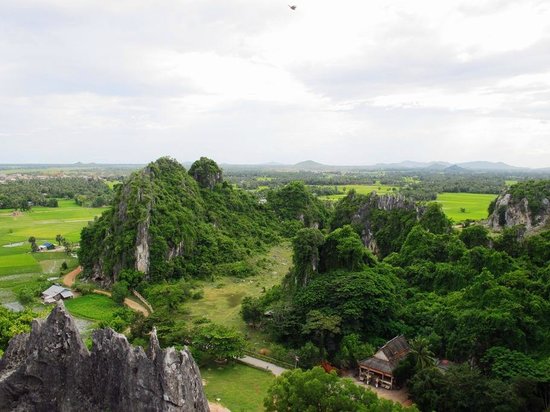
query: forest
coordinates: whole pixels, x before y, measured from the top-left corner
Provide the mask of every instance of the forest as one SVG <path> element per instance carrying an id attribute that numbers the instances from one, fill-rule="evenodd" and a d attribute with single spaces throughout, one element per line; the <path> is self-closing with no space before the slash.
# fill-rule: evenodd
<path id="1" fill-rule="evenodd" d="M 318 365 L 327 363 L 340 370 L 356 371 L 358 362 L 369 357 L 387 341 L 402 334 L 410 342 L 411 352 L 394 370 L 398 386 L 406 386 L 413 401 L 421 411 L 471 411 L 475 410 L 542 411 L 550 406 L 550 232 L 546 226 L 531 233 L 516 225 L 493 233 L 479 221 L 457 225 L 448 219 L 439 203 L 422 201 L 414 193 L 457 189 L 473 184 L 478 192 L 499 193 L 507 186 L 502 178 L 448 176 L 421 183 L 395 175 L 384 183 L 400 183 L 400 190 L 386 194 L 361 194 L 352 189 L 334 203 L 320 200 L 313 185 L 326 183 L 322 178 L 281 182 L 276 175 L 259 181 L 266 184 L 263 196 L 229 183 L 216 162 L 203 157 L 187 169 L 173 159 L 162 158 L 127 177 L 122 184 L 115 187 L 111 207 L 82 230 L 79 258 L 84 268 L 83 280 L 112 289 L 114 300 L 121 302 L 135 289 L 156 309 L 150 316 L 121 316 L 103 324 L 121 331 L 130 328 L 129 338 L 134 344 L 146 345 L 149 331 L 155 326 L 162 346 L 190 347 L 200 366 L 240 357 L 247 350 L 250 337 L 260 336 L 278 349 L 272 356 L 287 364 L 296 361 L 299 368 L 287 376 L 296 388 L 311 378 L 330 387 L 333 378 L 319 373 Z M 223 285 L 224 279 L 247 282 L 269 263 L 257 258 L 271 247 L 289 241 L 292 251 L 292 265 L 288 267 L 282 281 L 256 295 L 245 296 L 240 302 L 240 313 L 248 328 L 246 333 L 203 316 L 189 319 L 189 305 L 204 298 L 204 284 Z M 345 384 L 321 410 L 401 410 L 399 405 L 383 404 Z M 523 181 L 507 189 L 513 199 L 528 199 L 530 207 L 540 213 L 546 211 L 549 181 Z M 298 396 L 288 381 L 277 380 L 265 399 L 265 410 L 279 410 L 276 402 Z M 0 336 L 11 336 L 8 324 L 16 322 L 18 330 L 26 330 L 28 318 L 2 314 Z M 306 409 L 310 394 L 303 388 L 300 403 Z M 339 185 L 366 181 L 342 176 Z M 85 292 L 86 281 L 76 286 Z M 63 195 L 75 197 L 76 191 Z M 443 361 L 449 368 L 438 367 Z"/>
<path id="2" fill-rule="evenodd" d="M 0 184 L 0 209 L 16 209 L 27 210 L 33 206 L 57 207 L 57 199 L 74 199 L 76 203 L 82 206 L 93 207 L 100 207 L 109 204 L 112 200 L 112 192 L 108 185 L 99 179 L 95 179 L 79 177 L 64 177 L 60 178 L 53 177 L 44 179 L 35 178 L 15 180 L 6 182 Z"/>

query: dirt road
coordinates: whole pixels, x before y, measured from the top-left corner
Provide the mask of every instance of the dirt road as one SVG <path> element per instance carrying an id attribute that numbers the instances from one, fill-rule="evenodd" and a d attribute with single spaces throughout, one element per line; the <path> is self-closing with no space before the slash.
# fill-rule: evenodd
<path id="1" fill-rule="evenodd" d="M 126 306 L 135 311 L 141 312 L 147 318 L 150 314 L 148 309 L 139 303 L 135 301 L 125 297 L 124 303 Z M 75 269 L 64 276 L 63 280 L 63 284 L 68 287 L 73 287 L 77 277 L 82 271 L 82 267 L 80 266 Z M 95 289 L 92 291 L 97 294 L 100 294 L 111 297 L 111 292 L 105 290 Z"/>

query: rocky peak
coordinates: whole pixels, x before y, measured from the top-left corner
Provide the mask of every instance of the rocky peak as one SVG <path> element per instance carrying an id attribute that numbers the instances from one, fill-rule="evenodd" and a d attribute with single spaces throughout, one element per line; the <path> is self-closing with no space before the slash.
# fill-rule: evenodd
<path id="1" fill-rule="evenodd" d="M 550 197 L 547 190 L 532 190 L 530 194 L 527 190 L 521 190 L 523 186 L 528 186 L 530 182 L 517 184 L 514 190 L 501 193 L 497 198 L 492 206 L 492 212 L 488 218 L 487 222 L 491 229 L 498 231 L 506 227 L 512 227 L 518 225 L 523 225 L 529 231 L 535 230 L 547 226 L 550 222 Z"/>
<path id="2" fill-rule="evenodd" d="M 214 160 L 204 157 L 202 157 L 193 163 L 189 170 L 189 174 L 198 182 L 200 187 L 205 188 L 213 189 L 217 183 L 223 182 L 222 171 Z"/>
<path id="3" fill-rule="evenodd" d="M 394 194 L 378 195 L 375 191 L 367 196 L 367 202 L 362 203 L 352 219 L 351 223 L 362 227 L 361 236 L 364 245 L 377 255 L 380 255 L 380 250 L 377 242 L 375 238 L 375 229 L 372 220 L 373 210 L 382 210 L 388 212 L 395 210 L 400 210 L 414 212 L 418 219 L 425 211 L 425 207 L 419 205 L 410 199 L 400 194 Z"/>
<path id="4" fill-rule="evenodd" d="M 30 334 L 17 335 L 10 342 L 4 356 L 0 361 L 0 411 L 62 411 L 85 410 L 134 411 L 210 411 L 204 394 L 199 370 L 188 350 L 161 349 L 155 331 L 151 335 L 150 344 L 147 354 L 142 348 L 131 346 L 124 335 L 105 329 L 95 331 L 92 337 L 93 345 L 91 351 L 86 348 L 72 319 L 60 302 L 46 320 L 34 320 Z"/>

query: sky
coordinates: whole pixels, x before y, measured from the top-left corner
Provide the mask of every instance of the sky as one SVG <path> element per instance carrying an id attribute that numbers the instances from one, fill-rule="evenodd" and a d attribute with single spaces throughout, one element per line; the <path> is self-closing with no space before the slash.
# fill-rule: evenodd
<path id="1" fill-rule="evenodd" d="M 253 164 L 268 162 L 294 163 L 308 159 L 334 165 L 361 165 L 408 160 L 461 162 L 479 160 L 500 161 L 519 166 L 550 167 L 550 3 L 546 0 L 338 0 L 293 0 L 297 10 L 290 10 L 287 0 L 38 0 L 0 0 L 0 163 L 71 163 L 75 162 L 144 163 L 165 155 L 187 162 L 206 155 L 221 163 Z"/>

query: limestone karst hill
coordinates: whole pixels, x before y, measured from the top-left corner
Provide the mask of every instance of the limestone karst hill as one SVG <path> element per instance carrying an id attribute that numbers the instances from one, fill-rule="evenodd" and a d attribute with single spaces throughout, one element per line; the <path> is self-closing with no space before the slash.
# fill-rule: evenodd
<path id="1" fill-rule="evenodd" d="M 550 221 L 550 180 L 541 180 L 539 181 L 530 181 L 517 183 L 500 195 L 491 205 L 489 211 L 490 215 L 488 219 L 489 226 L 494 230 L 500 230 L 504 228 L 519 225 L 524 225 L 527 230 L 533 230 L 544 228 Z"/>
<path id="2" fill-rule="evenodd" d="M 116 281 L 120 272 L 127 268 L 145 273 L 147 280 L 155 281 L 183 277 L 209 277 L 217 265 L 240 261 L 273 241 L 277 227 L 273 214 L 253 196 L 224 182 L 221 170 L 213 160 L 202 158 L 193 164 L 188 172 L 181 164 L 171 158 L 161 158 L 133 174 L 117 189 L 111 208 L 82 231 L 79 256 L 85 275 L 107 286 Z"/>
<path id="3" fill-rule="evenodd" d="M 124 336 L 109 329 L 96 330 L 92 335 L 93 345 L 91 351 L 86 348 L 72 318 L 60 302 L 46 320 L 34 320 L 30 334 L 17 335 L 11 341 L 0 363 L 0 411 L 93 411 L 100 410 L 137 412 L 142 411 L 162 411 L 173 412 L 210 411 L 204 394 L 199 370 L 188 350 L 179 351 L 172 348 L 161 350 L 155 332 L 151 334 L 150 345 L 146 353 L 142 348 L 131 346 Z"/>

